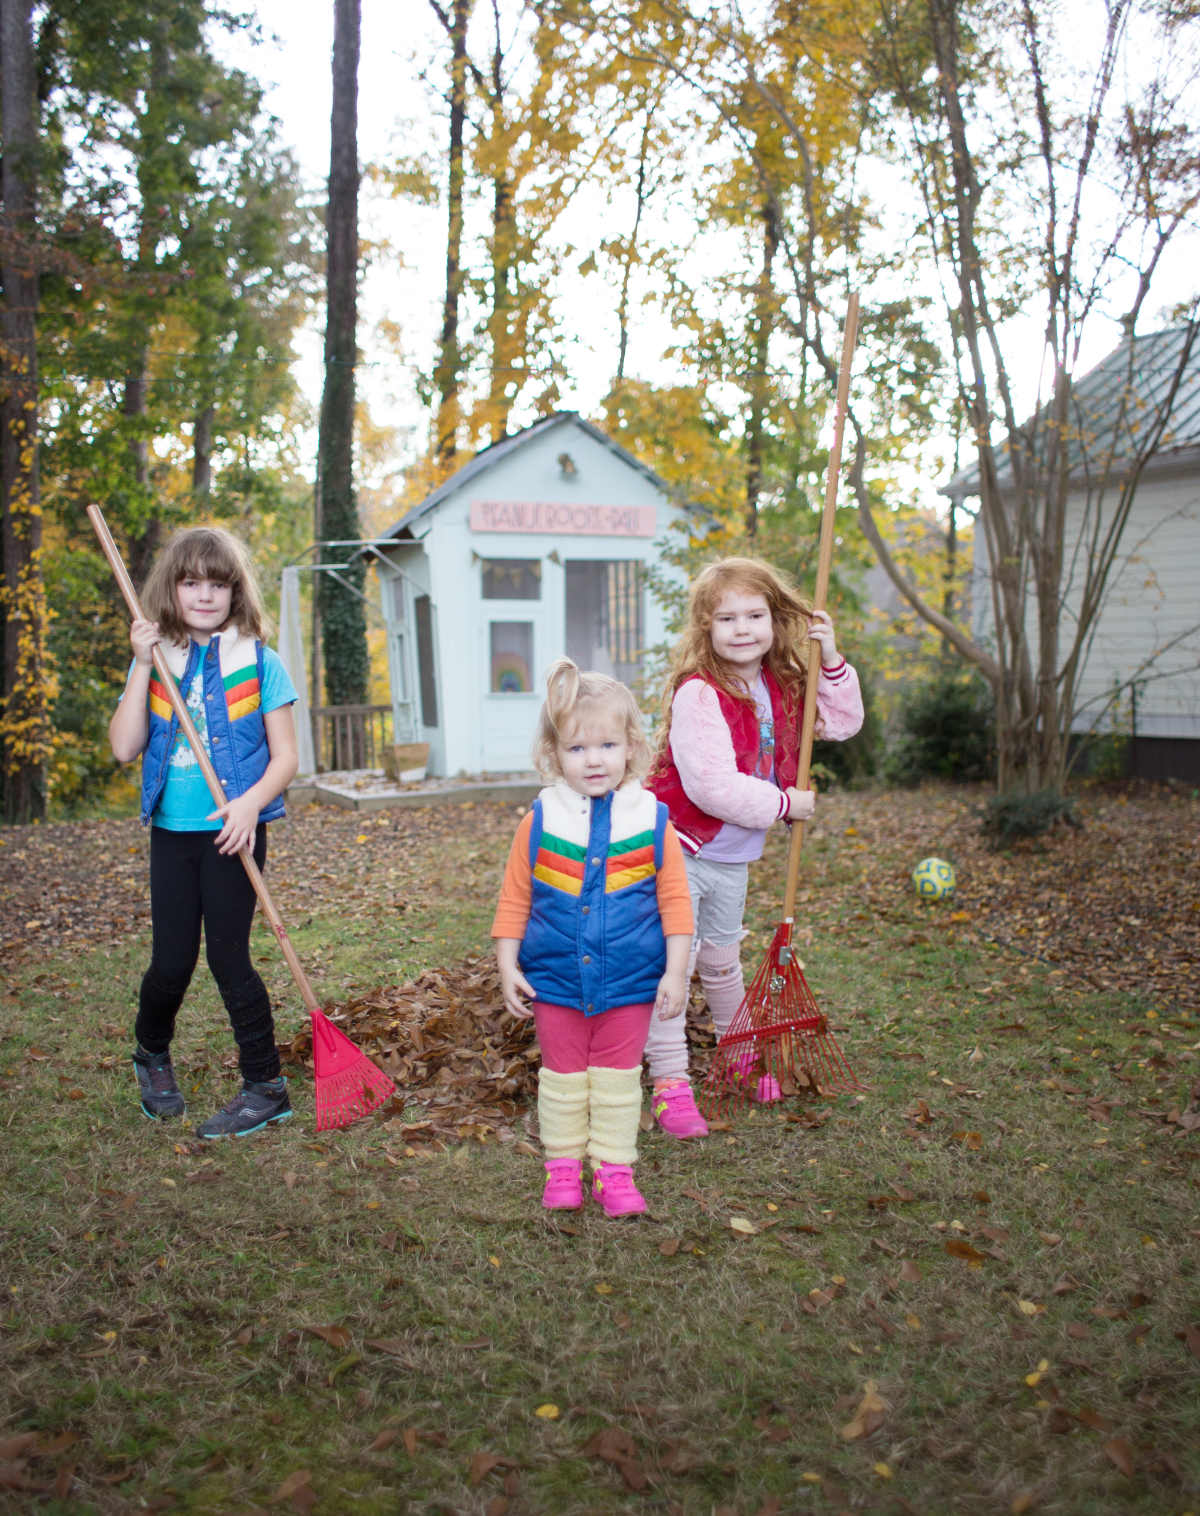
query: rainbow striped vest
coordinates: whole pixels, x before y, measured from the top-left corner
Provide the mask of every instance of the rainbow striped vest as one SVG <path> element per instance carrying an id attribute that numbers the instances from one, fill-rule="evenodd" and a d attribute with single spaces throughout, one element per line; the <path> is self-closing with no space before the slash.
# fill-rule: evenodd
<path id="1" fill-rule="evenodd" d="M 163 643 L 166 662 L 185 697 L 196 675 L 202 676 L 210 758 L 228 798 L 236 797 L 255 784 L 265 771 L 270 757 L 261 707 L 262 644 L 233 631 L 213 636 L 206 649 L 190 640 L 187 647 Z M 180 725 L 156 672 L 149 685 L 149 734 L 142 760 L 142 822 L 148 824 L 166 781 L 169 757 Z M 259 821 L 275 820 L 286 813 L 281 795 L 261 811 Z"/>
<path id="2" fill-rule="evenodd" d="M 599 800 L 581 796 L 563 782 L 542 790 L 534 804 L 530 843 L 532 890 L 530 916 L 519 954 L 520 966 L 541 1000 L 596 1015 L 612 1007 L 653 1001 L 666 962 L 665 943 L 658 906 L 656 875 L 661 864 L 667 809 L 633 779 Z"/>

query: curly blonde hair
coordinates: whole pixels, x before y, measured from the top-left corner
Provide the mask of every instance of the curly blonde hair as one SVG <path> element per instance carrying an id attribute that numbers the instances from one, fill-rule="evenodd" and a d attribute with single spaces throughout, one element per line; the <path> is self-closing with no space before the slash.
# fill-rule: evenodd
<path id="1" fill-rule="evenodd" d="M 623 723 L 628 752 L 626 775 L 640 778 L 647 772 L 651 756 L 642 714 L 632 693 L 624 684 L 609 676 L 593 671 L 582 671 L 569 657 L 559 657 L 546 673 L 546 697 L 542 705 L 531 754 L 535 768 L 543 778 L 552 781 L 562 777 L 556 749 L 586 712 L 609 712 Z"/>
<path id="2" fill-rule="evenodd" d="M 157 622 L 164 637 L 177 644 L 187 644 L 190 634 L 180 615 L 176 594 L 176 585 L 186 578 L 209 579 L 228 584 L 232 591 L 229 621 L 245 636 L 263 640 L 270 629 L 261 594 L 247 550 L 237 538 L 220 527 L 197 527 L 178 530 L 155 558 L 142 593 L 142 605 L 147 619 Z"/>
<path id="3" fill-rule="evenodd" d="M 690 589 L 686 624 L 672 652 L 662 700 L 663 718 L 659 726 L 657 752 L 664 751 L 668 742 L 673 697 L 681 682 L 698 673 L 734 699 L 750 704 L 753 698 L 743 683 L 715 653 L 710 635 L 714 616 L 723 598 L 731 592 L 760 596 L 768 603 L 774 636 L 763 665 L 778 682 L 790 703 L 801 704 L 807 679 L 808 633 L 813 605 L 799 593 L 783 573 L 764 560 L 748 557 L 727 557 L 708 565 L 696 578 Z"/>

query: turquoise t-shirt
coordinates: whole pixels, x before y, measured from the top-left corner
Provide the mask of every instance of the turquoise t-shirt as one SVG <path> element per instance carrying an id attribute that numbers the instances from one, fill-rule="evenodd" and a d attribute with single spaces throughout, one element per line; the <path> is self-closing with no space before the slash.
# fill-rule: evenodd
<path id="1" fill-rule="evenodd" d="M 180 730 L 176 735 L 168 763 L 167 779 L 152 818 L 152 825 L 175 831 L 219 831 L 223 822 L 206 819 L 214 809 L 215 802 L 189 743 Z M 264 647 L 260 710 L 263 715 L 297 700 L 298 696 L 290 677 L 279 656 L 272 649 Z M 210 756 L 204 698 L 202 669 L 197 669 L 186 698 L 187 708 L 206 751 Z"/>

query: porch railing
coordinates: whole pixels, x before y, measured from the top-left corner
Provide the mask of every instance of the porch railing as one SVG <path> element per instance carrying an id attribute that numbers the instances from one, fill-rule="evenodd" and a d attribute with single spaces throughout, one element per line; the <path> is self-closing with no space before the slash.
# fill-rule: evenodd
<path id="1" fill-rule="evenodd" d="M 392 709 L 390 705 L 364 705 L 319 706 L 316 713 L 315 738 L 317 769 L 325 771 L 336 771 L 382 767 L 385 753 L 390 742 Z"/>

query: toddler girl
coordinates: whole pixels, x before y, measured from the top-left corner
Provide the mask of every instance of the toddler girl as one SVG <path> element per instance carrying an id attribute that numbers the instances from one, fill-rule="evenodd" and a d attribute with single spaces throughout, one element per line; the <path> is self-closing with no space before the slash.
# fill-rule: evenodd
<path id="1" fill-rule="evenodd" d="M 694 966 L 698 971 L 718 1037 L 726 1031 L 745 995 L 740 958 L 748 863 L 761 856 L 767 827 L 777 821 L 805 820 L 814 813 L 814 794 L 795 789 L 809 641 L 821 646 L 816 735 L 830 740 L 847 740 L 862 727 L 863 710 L 857 673 L 838 655 L 830 616 L 813 610 L 771 565 L 757 559 L 734 557 L 707 566 L 691 587 L 687 624 L 675 648 L 666 691 L 664 724 L 647 786 L 666 804 L 682 844 L 695 919 Z M 708 1128 L 696 1106 L 689 1079 L 685 1018 L 651 1026 L 645 1052 L 654 1088 L 653 1113 L 662 1130 L 680 1139 L 706 1135 Z M 752 1093 L 761 1102 L 780 1098 L 775 1077 L 763 1074 Z M 755 1057 L 746 1055 L 744 1072 L 749 1078 Z"/>
<path id="2" fill-rule="evenodd" d="M 547 1209 L 578 1209 L 583 1203 L 582 1159 L 592 1164 L 592 1194 L 610 1218 L 640 1213 L 647 1208 L 632 1176 L 640 1114 L 642 1053 L 651 1016 L 680 1019 L 687 996 L 687 968 L 693 923 L 682 853 L 664 805 L 657 803 L 636 778 L 649 757 L 640 711 L 629 689 L 606 675 L 582 671 L 564 657 L 551 667 L 534 747 L 534 764 L 549 782 L 516 830 L 492 927 L 506 1008 L 519 1017 L 534 1016 L 542 1060 L 538 1084 L 538 1115 L 547 1176 L 542 1203 Z"/>

